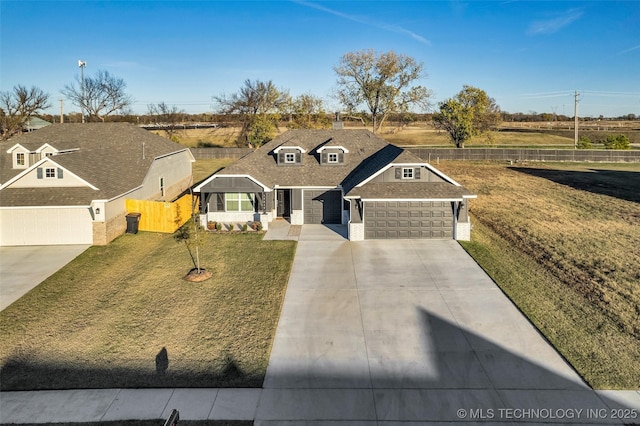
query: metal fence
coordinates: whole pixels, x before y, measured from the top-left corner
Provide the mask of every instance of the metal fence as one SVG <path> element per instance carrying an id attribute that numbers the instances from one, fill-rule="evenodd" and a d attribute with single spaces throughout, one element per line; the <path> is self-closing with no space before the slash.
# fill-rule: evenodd
<path id="1" fill-rule="evenodd" d="M 439 160 L 484 160 L 507 161 L 588 162 L 640 162 L 640 150 L 576 150 L 572 149 L 488 148 L 466 148 L 462 149 L 452 148 L 419 148 L 407 147 L 406 150 L 429 162 L 435 162 Z M 192 153 L 196 159 L 239 158 L 253 151 L 249 148 L 191 148 Z"/>

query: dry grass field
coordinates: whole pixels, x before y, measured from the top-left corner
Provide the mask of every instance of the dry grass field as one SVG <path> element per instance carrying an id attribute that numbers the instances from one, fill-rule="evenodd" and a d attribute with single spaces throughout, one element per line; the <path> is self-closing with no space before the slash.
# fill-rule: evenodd
<path id="1" fill-rule="evenodd" d="M 470 208 L 474 223 L 472 241 L 464 246 L 480 264 L 587 381 L 596 388 L 640 389 L 640 250 L 640 165 L 566 164 L 533 163 L 516 167 L 497 163 L 443 162 L 438 167 L 479 195 Z"/>

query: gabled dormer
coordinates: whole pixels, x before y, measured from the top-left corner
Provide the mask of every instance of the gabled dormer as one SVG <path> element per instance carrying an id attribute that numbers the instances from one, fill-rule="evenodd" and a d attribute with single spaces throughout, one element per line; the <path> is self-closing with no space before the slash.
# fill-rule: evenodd
<path id="1" fill-rule="evenodd" d="M 290 166 L 301 165 L 303 160 L 302 154 L 306 153 L 306 150 L 299 146 L 287 145 L 282 144 L 273 150 L 273 154 L 275 155 L 277 164 L 280 166 Z"/>
<path id="2" fill-rule="evenodd" d="M 344 165 L 346 161 L 346 156 L 349 152 L 344 146 L 331 145 L 326 144 L 316 150 L 319 156 L 319 160 L 321 165 L 333 166 L 340 165 Z"/>
<path id="3" fill-rule="evenodd" d="M 26 169 L 30 164 L 30 151 L 26 148 L 19 144 L 17 144 L 7 150 L 7 153 L 11 154 L 12 158 L 12 169 Z"/>
<path id="4" fill-rule="evenodd" d="M 59 150 L 47 143 L 46 143 L 36 150 L 36 153 L 40 155 L 40 159 L 46 156 L 50 156 L 55 155 L 59 153 Z"/>

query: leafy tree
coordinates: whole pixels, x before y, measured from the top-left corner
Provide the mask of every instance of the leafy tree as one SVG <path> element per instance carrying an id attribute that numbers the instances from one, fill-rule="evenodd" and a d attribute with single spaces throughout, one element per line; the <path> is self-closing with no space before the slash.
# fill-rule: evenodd
<path id="1" fill-rule="evenodd" d="M 463 148 L 465 142 L 474 136 L 485 133 L 497 127 L 501 119 L 501 113 L 494 99 L 489 97 L 485 91 L 465 84 L 462 90 L 455 96 L 440 103 L 438 112 L 433 115 L 433 123 L 438 128 L 447 131 L 451 141 L 459 148 Z"/>
<path id="2" fill-rule="evenodd" d="M 331 121 L 324 110 L 322 99 L 311 94 L 303 94 L 292 100 L 290 108 L 290 119 L 288 125 L 289 128 L 315 129 L 320 128 L 326 128 L 330 126 Z"/>
<path id="3" fill-rule="evenodd" d="M 105 121 L 105 117 L 114 113 L 126 113 L 133 102 L 133 98 L 129 95 L 125 93 L 126 85 L 123 79 L 115 76 L 106 71 L 99 70 L 94 77 L 85 77 L 83 81 L 76 77 L 76 82 L 65 86 L 61 93 L 82 109 L 87 116 L 88 121 L 96 121 L 100 120 Z"/>
<path id="4" fill-rule="evenodd" d="M 276 88 L 272 81 L 264 82 L 259 80 L 253 81 L 247 79 L 239 91 L 230 95 L 223 94 L 213 97 L 214 102 L 216 103 L 218 112 L 224 114 L 239 114 L 242 120 L 243 126 L 238 142 L 249 142 L 249 134 L 254 133 L 254 126 L 262 127 L 264 124 L 264 120 L 271 119 L 275 128 L 279 118 L 279 114 L 290 102 L 289 96 L 287 91 Z M 254 138 L 252 143 L 260 142 L 255 146 L 259 146 L 267 140 L 261 142 Z M 255 119 L 258 116 L 263 116 L 260 120 Z"/>
<path id="5" fill-rule="evenodd" d="M 33 86 L 29 89 L 21 85 L 17 85 L 10 91 L 4 91 L 0 92 L 0 125 L 1 139 L 5 140 L 22 131 L 25 124 L 31 116 L 49 107 L 49 95 L 37 87 Z"/>
<path id="6" fill-rule="evenodd" d="M 276 127 L 273 121 L 265 114 L 261 114 L 254 117 L 247 136 L 247 142 L 253 146 L 258 147 L 273 139 L 276 133 Z"/>
<path id="7" fill-rule="evenodd" d="M 378 53 L 371 49 L 355 52 L 351 52 L 344 54 L 334 69 L 338 77 L 336 96 L 343 106 L 351 113 L 364 106 L 370 113 L 374 132 L 380 129 L 391 112 L 405 112 L 414 106 L 426 108 L 431 94 L 429 90 L 419 85 L 412 85 L 418 80 L 424 77 L 423 64 L 408 56 L 391 51 L 384 53 Z"/>
<path id="8" fill-rule="evenodd" d="M 615 136 L 610 134 L 604 141 L 605 148 L 608 149 L 626 150 L 631 149 L 630 142 L 626 135 L 619 135 Z"/>
<path id="9" fill-rule="evenodd" d="M 148 104 L 148 112 L 155 120 L 156 124 L 162 125 L 162 129 L 166 134 L 168 138 L 175 141 L 177 139 L 176 134 L 178 130 L 176 125 L 182 121 L 185 115 L 185 111 L 178 109 L 176 105 L 170 106 L 163 102 L 156 104 Z"/>

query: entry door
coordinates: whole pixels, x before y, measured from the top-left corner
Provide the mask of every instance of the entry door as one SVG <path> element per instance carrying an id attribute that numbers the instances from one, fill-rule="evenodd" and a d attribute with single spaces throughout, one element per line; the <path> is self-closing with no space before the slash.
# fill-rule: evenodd
<path id="1" fill-rule="evenodd" d="M 285 189 L 283 190 L 277 190 L 277 217 L 290 217 L 291 207 L 291 189 Z"/>

